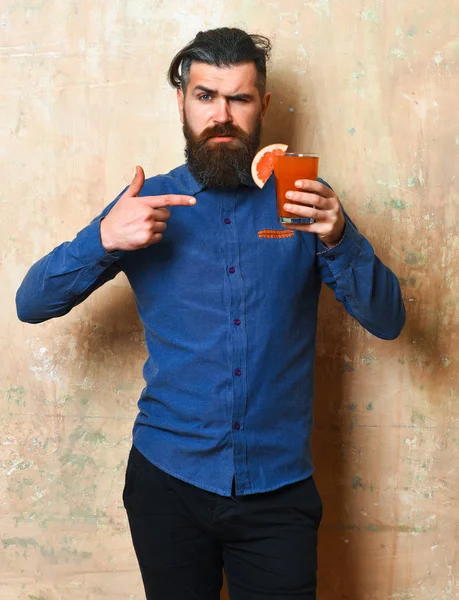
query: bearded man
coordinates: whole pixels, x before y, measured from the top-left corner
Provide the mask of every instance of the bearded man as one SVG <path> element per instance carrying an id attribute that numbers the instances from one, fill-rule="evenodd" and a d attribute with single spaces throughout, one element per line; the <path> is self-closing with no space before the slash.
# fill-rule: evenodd
<path id="1" fill-rule="evenodd" d="M 347 311 L 372 334 L 383 339 L 396 339 L 405 323 L 405 312 L 397 278 L 376 256 L 369 242 L 360 234 L 343 209 L 336 194 L 324 181 L 299 180 L 286 197 L 286 209 L 299 217 L 313 218 L 313 224 L 278 224 L 273 177 L 259 190 L 249 173 L 271 97 L 266 90 L 266 64 L 270 49 L 269 39 L 237 29 L 221 28 L 199 33 L 171 62 L 168 81 L 177 89 L 178 106 L 186 142 L 186 163 L 166 174 L 146 179 L 140 166 L 131 185 L 71 241 L 60 245 L 31 268 L 17 294 L 18 317 L 33 324 L 64 315 L 122 270 L 132 285 L 149 352 L 144 369 L 145 386 L 140 396 L 122 496 L 148 600 L 218 600 L 225 570 L 231 600 L 316 599 L 317 538 L 323 505 L 314 482 L 310 443 L 313 417 L 313 371 L 319 294 L 322 282 L 330 286 Z"/>

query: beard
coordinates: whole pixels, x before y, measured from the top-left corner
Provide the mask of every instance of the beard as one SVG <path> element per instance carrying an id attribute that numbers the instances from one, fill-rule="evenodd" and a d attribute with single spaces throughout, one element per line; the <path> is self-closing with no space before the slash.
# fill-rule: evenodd
<path id="1" fill-rule="evenodd" d="M 184 112 L 184 120 L 183 131 L 186 141 L 185 154 L 190 171 L 197 181 L 205 188 L 235 188 L 249 183 L 251 179 L 251 164 L 260 144 L 261 132 L 261 114 L 257 117 L 252 132 L 247 133 L 237 126 L 230 123 L 224 124 L 217 124 L 204 130 L 201 134 L 197 135 L 191 128 Z M 233 140 L 229 142 L 215 142 L 210 139 L 217 136 L 232 136 Z"/>

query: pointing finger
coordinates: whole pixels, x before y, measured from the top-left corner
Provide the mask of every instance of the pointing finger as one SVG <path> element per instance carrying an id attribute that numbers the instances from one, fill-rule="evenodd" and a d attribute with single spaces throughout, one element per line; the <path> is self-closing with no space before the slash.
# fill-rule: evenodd
<path id="1" fill-rule="evenodd" d="M 140 201 L 154 209 L 169 206 L 187 206 L 196 204 L 196 199 L 193 197 L 183 195 L 179 195 L 169 194 L 170 195 L 158 196 L 146 196 L 139 198 Z"/>

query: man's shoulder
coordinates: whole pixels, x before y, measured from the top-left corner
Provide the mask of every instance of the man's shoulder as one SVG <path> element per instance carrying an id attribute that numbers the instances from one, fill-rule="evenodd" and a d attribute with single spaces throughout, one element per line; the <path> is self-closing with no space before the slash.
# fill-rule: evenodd
<path id="1" fill-rule="evenodd" d="M 196 182 L 187 168 L 186 164 L 183 164 L 164 174 L 160 174 L 147 178 L 140 194 L 142 196 L 149 195 L 180 194 L 193 195 L 198 192 Z"/>

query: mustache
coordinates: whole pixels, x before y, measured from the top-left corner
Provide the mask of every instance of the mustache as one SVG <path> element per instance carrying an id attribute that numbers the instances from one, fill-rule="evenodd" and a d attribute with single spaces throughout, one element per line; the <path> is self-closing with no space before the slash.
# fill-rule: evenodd
<path id="1" fill-rule="evenodd" d="M 216 124 L 215 126 L 206 128 L 199 136 L 199 142 L 206 141 L 214 137 L 219 136 L 229 136 L 241 139 L 245 139 L 247 135 L 242 129 L 237 126 L 230 123 L 225 124 Z"/>

